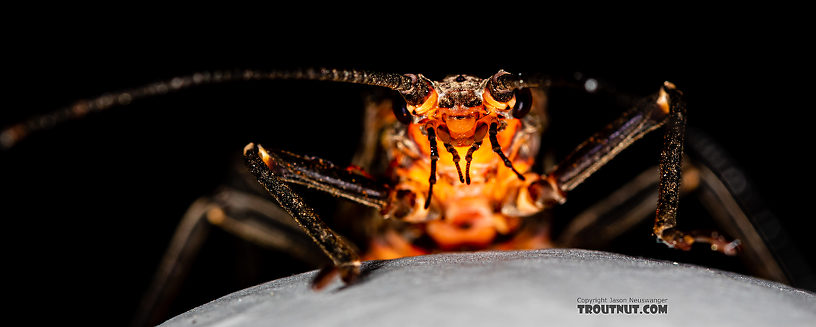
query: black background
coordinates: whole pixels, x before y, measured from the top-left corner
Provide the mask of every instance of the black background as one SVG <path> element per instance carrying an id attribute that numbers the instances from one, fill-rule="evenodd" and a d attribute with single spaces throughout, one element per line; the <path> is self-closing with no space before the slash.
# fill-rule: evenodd
<path id="1" fill-rule="evenodd" d="M 802 251 L 813 252 L 810 240 L 812 182 L 809 153 L 813 126 L 807 115 L 813 109 L 807 58 L 798 43 L 786 41 L 761 28 L 738 32 L 731 29 L 692 33 L 659 31 L 653 35 L 611 32 L 601 28 L 554 37 L 536 35 L 508 38 L 427 33 L 421 40 L 401 34 L 285 30 L 276 25 L 251 36 L 214 30 L 193 33 L 178 27 L 168 31 L 108 30 L 103 25 L 84 29 L 54 29 L 34 35 L 16 35 L 10 39 L 0 124 L 5 126 L 36 113 L 45 112 L 83 98 L 203 70 L 245 68 L 266 69 L 321 66 L 423 74 L 438 79 L 449 73 L 471 73 L 486 77 L 500 69 L 559 74 L 582 73 L 602 78 L 633 94 L 651 94 L 666 79 L 686 91 L 690 125 L 703 130 L 724 146 L 749 177 Z M 146 100 L 75 121 L 31 137 L 2 155 L 3 221 L 6 282 L 23 288 L 12 295 L 24 307 L 42 304 L 72 320 L 119 325 L 129 322 L 178 221 L 191 202 L 222 184 L 236 155 L 248 141 L 347 163 L 360 135 L 363 86 L 301 82 L 256 82 L 211 86 Z M 193 283 L 181 292 L 192 293 L 172 310 L 173 315 L 233 291 L 272 278 L 307 270 L 304 266 L 282 266 L 242 254 L 250 247 L 239 242 L 214 242 L 206 246 Z M 563 123 L 575 125 L 576 135 L 599 128 L 616 113 L 589 111 L 578 120 Z M 241 265 L 273 265 L 272 274 L 261 275 L 241 271 Z M 569 148 L 581 141 L 567 138 L 563 147 Z M 648 144 L 638 148 L 657 154 Z"/>

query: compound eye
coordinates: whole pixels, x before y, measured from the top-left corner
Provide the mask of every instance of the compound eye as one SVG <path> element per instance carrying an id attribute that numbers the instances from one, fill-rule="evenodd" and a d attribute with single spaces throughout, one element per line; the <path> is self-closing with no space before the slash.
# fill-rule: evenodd
<path id="1" fill-rule="evenodd" d="M 530 88 L 522 88 L 514 91 L 515 95 L 515 104 L 512 113 L 514 118 L 522 118 L 530 112 L 532 104 L 532 94 Z"/>
<path id="2" fill-rule="evenodd" d="M 402 97 L 394 97 L 392 100 L 392 106 L 393 112 L 395 116 L 398 121 L 404 124 L 410 124 L 412 121 L 412 117 L 410 112 L 407 107 L 407 103 L 405 101 Z"/>

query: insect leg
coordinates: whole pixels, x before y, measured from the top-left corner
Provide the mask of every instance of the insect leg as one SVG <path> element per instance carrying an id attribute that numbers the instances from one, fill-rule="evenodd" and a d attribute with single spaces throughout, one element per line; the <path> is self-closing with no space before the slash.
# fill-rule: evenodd
<path id="1" fill-rule="evenodd" d="M 206 222 L 206 215 L 208 211 L 216 206 L 209 198 L 200 198 L 192 204 L 184 215 L 172 238 L 171 243 L 164 255 L 151 284 L 142 299 L 132 326 L 140 326 L 153 325 L 165 318 L 170 301 L 175 297 L 181 282 L 186 274 L 195 256 L 209 232 L 209 226 Z"/>
<path id="2" fill-rule="evenodd" d="M 705 232 L 695 231 L 688 233 L 677 230 L 676 212 L 679 201 L 682 155 L 685 136 L 686 109 L 681 92 L 677 90 L 673 84 L 666 82 L 657 96 L 648 98 L 640 102 L 631 110 L 580 145 L 566 159 L 550 172 L 548 178 L 553 180 L 561 192 L 567 192 L 573 189 L 624 149 L 648 133 L 666 124 L 663 150 L 660 156 L 660 179 L 658 189 L 658 203 L 654 231 L 659 240 L 672 247 L 688 250 L 694 242 L 710 243 L 713 250 L 731 255 L 735 254 L 739 241 L 729 242 L 722 236 L 714 232 Z"/>
<path id="3" fill-rule="evenodd" d="M 319 273 L 314 282 L 313 287 L 318 289 L 324 286 L 335 273 L 339 273 L 343 281 L 350 283 L 360 274 L 360 260 L 353 245 L 330 229 L 317 215 L 311 207 L 284 182 L 300 184 L 359 202 L 380 209 L 384 207 L 388 192 L 385 187 L 364 176 L 336 167 L 329 162 L 315 158 L 308 158 L 281 151 L 273 152 L 266 151 L 263 147 L 251 143 L 244 148 L 244 156 L 250 171 L 267 191 L 294 219 L 332 261 L 334 266 Z"/>
<path id="4" fill-rule="evenodd" d="M 558 237 L 559 246 L 585 248 L 601 248 L 622 234 L 653 215 L 656 209 L 656 204 L 658 197 L 657 186 L 659 182 L 659 176 L 654 173 L 659 168 L 653 166 L 645 170 L 630 181 L 606 197 L 577 215 Z M 683 181 L 681 185 L 681 196 L 686 194 L 699 187 L 699 170 L 695 167 L 690 165 L 684 168 Z"/>
<path id="5" fill-rule="evenodd" d="M 375 208 L 382 209 L 385 205 L 389 189 L 367 175 L 359 173 L 359 167 L 341 168 L 326 160 L 315 157 L 303 156 L 280 150 L 267 150 L 257 145 L 262 161 L 267 164 L 270 171 L 276 177 L 285 182 L 301 185 L 328 193 L 338 197 L 342 197 Z M 251 144 L 244 149 L 250 149 L 255 145 Z M 249 153 L 245 151 L 245 160 Z M 257 173 L 252 173 L 257 177 Z"/>
<path id="6" fill-rule="evenodd" d="M 212 196 L 199 198 L 188 209 L 178 226 L 150 285 L 142 299 L 133 326 L 154 325 L 166 319 L 166 313 L 203 243 L 209 234 L 210 226 L 215 226 L 252 243 L 281 252 L 286 253 L 302 262 L 317 266 L 325 264 L 325 256 L 291 219 L 287 213 L 271 202 L 255 195 L 225 187 Z"/>
<path id="7" fill-rule="evenodd" d="M 699 231 L 683 232 L 677 229 L 676 215 L 680 194 L 681 165 L 683 153 L 683 143 L 685 139 L 686 115 L 686 105 L 682 98 L 682 93 L 675 89 L 673 85 L 667 83 L 663 88 L 668 97 L 668 103 L 669 109 L 664 138 L 663 150 L 660 156 L 660 170 L 661 176 L 658 188 L 659 196 L 657 212 L 654 227 L 654 232 L 658 239 L 669 246 L 688 251 L 695 242 L 709 243 L 712 249 L 730 255 L 735 255 L 740 242 L 737 240 L 730 242 L 716 232 L 707 232 Z"/>
<path id="8" fill-rule="evenodd" d="M 699 197 L 702 204 L 728 233 L 745 241 L 741 248 L 745 255 L 741 257 L 752 265 L 754 274 L 763 278 L 788 283 L 800 288 L 809 289 L 816 289 L 816 275 L 797 247 L 791 241 L 776 215 L 768 208 L 750 181 L 721 147 L 700 131 L 693 129 L 688 129 L 688 155 L 698 163 L 700 174 L 700 188 Z"/>

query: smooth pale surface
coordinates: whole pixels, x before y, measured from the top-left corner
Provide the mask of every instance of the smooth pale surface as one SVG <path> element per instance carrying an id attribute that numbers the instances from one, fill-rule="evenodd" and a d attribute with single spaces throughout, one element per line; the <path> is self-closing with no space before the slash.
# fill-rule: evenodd
<path id="1" fill-rule="evenodd" d="M 346 288 L 337 280 L 324 291 L 314 292 L 309 287 L 315 271 L 273 281 L 234 293 L 196 308 L 165 322 L 162 326 L 492 326 L 654 326 L 658 325 L 693 326 L 813 326 L 816 321 L 816 295 L 780 284 L 727 272 L 668 262 L 650 260 L 603 252 L 568 249 L 529 251 L 461 253 L 434 255 L 362 263 L 363 277 L 358 283 Z M 667 298 L 668 314 L 581 314 L 578 310 L 578 298 Z"/>

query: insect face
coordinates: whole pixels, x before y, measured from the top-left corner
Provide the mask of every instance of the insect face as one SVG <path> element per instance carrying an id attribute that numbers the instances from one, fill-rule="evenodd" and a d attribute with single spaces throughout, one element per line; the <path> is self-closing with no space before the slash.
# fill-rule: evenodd
<path id="1" fill-rule="evenodd" d="M 420 74 L 420 78 L 432 86 L 432 90 L 423 102 L 416 106 L 408 106 L 408 111 L 414 115 L 413 122 L 434 129 L 434 134 L 444 143 L 459 147 L 468 147 L 481 140 L 486 136 L 491 123 L 500 123 L 500 120 L 512 118 L 511 111 L 516 102 L 514 97 L 508 101 L 502 102 L 496 100 L 485 90 L 489 80 L 467 75 L 451 75 L 438 82 L 429 81 Z M 399 119 L 402 112 L 395 111 Z"/>
<path id="2" fill-rule="evenodd" d="M 482 121 L 487 115 L 482 99 L 485 82 L 481 79 L 471 76 L 459 75 L 446 77 L 443 81 L 434 83 L 434 88 L 438 95 L 437 104 L 432 112 L 431 121 L 427 124 L 435 128 L 436 134 L 442 142 L 456 146 L 470 146 L 476 141 L 480 141 L 486 133 L 487 125 Z"/>
<path id="3" fill-rule="evenodd" d="M 479 149 L 485 137 L 489 135 L 493 151 L 500 157 L 504 164 L 514 172 L 520 180 L 524 180 L 524 176 L 514 168 L 510 160 L 502 151 L 498 137 L 499 132 L 503 130 L 507 124 L 506 120 L 517 120 L 529 111 L 529 98 L 524 105 L 518 107 L 514 93 L 498 93 L 503 100 L 498 100 L 490 94 L 497 91 L 488 91 L 488 84 L 493 80 L 508 73 L 501 71 L 491 78 L 485 79 L 467 75 L 451 75 L 438 82 L 432 81 L 421 75 L 415 75 L 416 87 L 425 86 L 428 92 L 422 100 L 407 105 L 404 110 L 400 103 L 393 108 L 398 121 L 407 122 L 406 111 L 413 115 L 409 124 L 411 129 L 421 132 L 428 141 L 430 168 L 429 187 L 424 208 L 428 210 L 436 178 L 437 161 L 439 157 L 437 139 L 442 142 L 444 148 L 450 154 L 461 183 L 471 184 L 470 169 L 474 152 Z M 463 148 L 466 152 L 464 174 L 460 165 L 461 156 L 457 147 Z"/>

